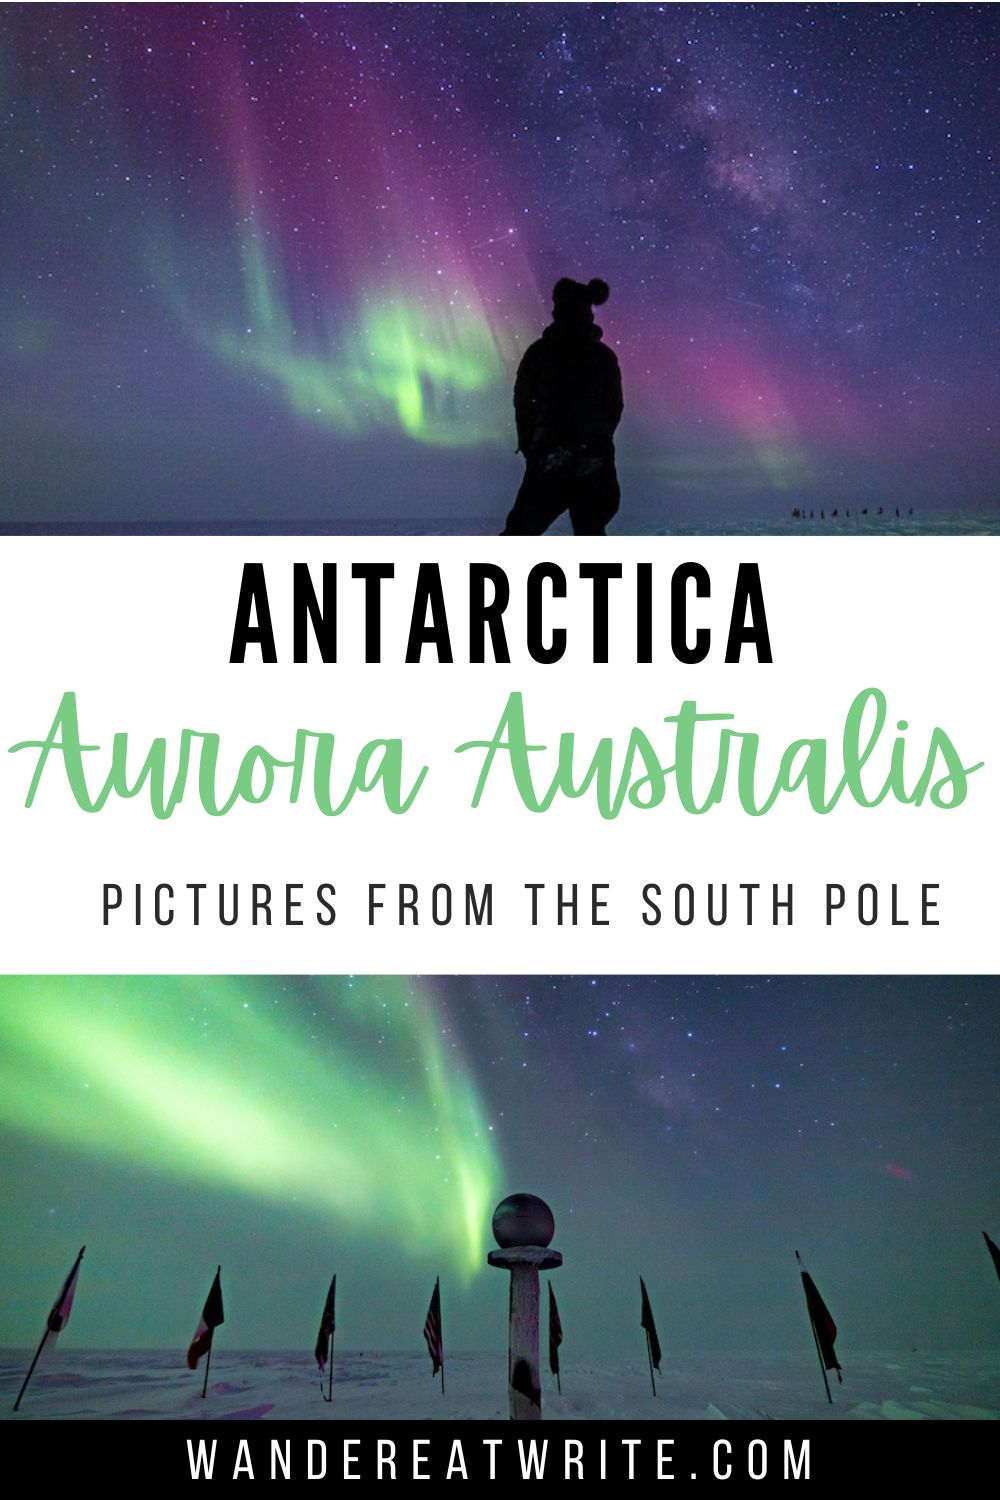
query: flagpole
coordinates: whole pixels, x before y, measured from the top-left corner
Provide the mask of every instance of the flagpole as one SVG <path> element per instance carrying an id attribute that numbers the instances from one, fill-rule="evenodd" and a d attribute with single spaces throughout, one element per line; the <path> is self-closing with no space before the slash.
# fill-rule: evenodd
<path id="1" fill-rule="evenodd" d="M 647 1349 L 647 1353 L 649 1361 L 649 1369 L 653 1396 L 656 1397 L 656 1392 L 651 1349 L 650 1331 L 646 1328 Z"/>
<path id="2" fill-rule="evenodd" d="M 212 1349 L 212 1345 L 209 1344 L 207 1354 L 204 1379 L 202 1395 L 202 1399 L 206 1398 L 208 1376 L 210 1365 Z"/>
<path id="3" fill-rule="evenodd" d="M 831 1405 L 833 1403 L 819 1339 L 813 1319 L 810 1313 L 810 1323 L 812 1331 L 828 1401 Z"/>
<path id="4" fill-rule="evenodd" d="M 320 1386 L 321 1396 L 324 1401 L 332 1401 L 332 1367 L 333 1345 L 333 1330 L 328 1337 L 327 1352 L 327 1360 L 329 1367 L 329 1394 L 323 1393 L 323 1385 L 322 1378 L 323 1368 L 321 1365 L 321 1377 Z"/>
<path id="5" fill-rule="evenodd" d="M 50 1332 L 58 1332 L 64 1324 L 61 1315 L 67 1292 L 75 1286 L 75 1279 L 86 1248 L 84 1245 L 80 1250 L 71 1271 L 64 1284 L 58 1300 L 46 1321 L 46 1328 L 30 1366 L 13 1408 L 16 1412 L 37 1364 Z M 59 1328 L 53 1330 L 52 1325 L 53 1317 L 57 1312 L 60 1316 Z M 72 1295 L 70 1299 L 72 1305 Z"/>
<path id="6" fill-rule="evenodd" d="M 561 1379 L 560 1362 L 558 1356 L 558 1348 L 562 1341 L 561 1320 L 558 1319 L 558 1310 L 556 1309 L 557 1326 L 559 1334 L 558 1340 L 553 1346 L 553 1310 L 555 1306 L 555 1299 L 550 1278 L 547 1283 L 549 1300 L 549 1356 L 550 1368 L 555 1375 L 557 1383 L 557 1391 L 561 1396 Z M 553 1360 L 553 1347 L 555 1351 L 555 1368 L 552 1370 Z"/>
<path id="7" fill-rule="evenodd" d="M 16 1400 L 13 1409 L 16 1412 L 34 1371 L 51 1330 L 46 1325 L 46 1328 Z"/>

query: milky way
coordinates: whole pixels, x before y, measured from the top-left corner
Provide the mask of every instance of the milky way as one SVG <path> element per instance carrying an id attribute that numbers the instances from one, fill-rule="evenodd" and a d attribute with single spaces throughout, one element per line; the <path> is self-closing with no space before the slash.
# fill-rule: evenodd
<path id="1" fill-rule="evenodd" d="M 785 516 L 796 503 L 989 508 L 996 501 L 996 226 L 989 75 L 997 24 L 991 6 L 290 6 L 5 6 L 2 156 L 5 331 L 0 360 L 15 393 L 3 423 L 10 466 L 3 515 L 8 524 L 86 520 L 184 527 L 249 516 L 285 528 L 297 518 L 409 518 L 415 530 L 437 518 L 502 514 L 517 475 L 509 387 L 519 354 L 543 324 L 557 275 L 606 276 L 613 292 L 602 321 L 623 366 L 627 405 L 620 446 L 629 518 Z"/>

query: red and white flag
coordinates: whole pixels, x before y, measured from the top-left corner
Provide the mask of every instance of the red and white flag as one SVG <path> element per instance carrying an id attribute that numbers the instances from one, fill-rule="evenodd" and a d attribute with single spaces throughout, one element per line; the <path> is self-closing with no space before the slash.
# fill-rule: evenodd
<path id="1" fill-rule="evenodd" d="M 200 1321 L 186 1356 L 187 1365 L 190 1370 L 196 1369 L 201 1357 L 211 1349 L 214 1329 L 224 1322 L 223 1303 L 221 1285 L 221 1267 L 220 1265 L 206 1300 Z"/>
<path id="2" fill-rule="evenodd" d="M 75 1294 L 80 1267 L 85 1250 L 83 1246 L 48 1316 L 47 1327 L 49 1333 L 56 1335 L 64 1329 L 69 1320 Z"/>

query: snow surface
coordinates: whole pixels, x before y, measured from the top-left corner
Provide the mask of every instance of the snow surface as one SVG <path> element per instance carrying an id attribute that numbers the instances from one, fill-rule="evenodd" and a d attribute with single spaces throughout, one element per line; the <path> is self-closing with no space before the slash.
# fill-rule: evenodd
<path id="1" fill-rule="evenodd" d="M 201 1400 L 203 1369 L 187 1371 L 183 1351 L 79 1351 L 64 1343 L 45 1350 L 16 1420 L 166 1418 L 229 1420 L 347 1418 L 354 1420 L 506 1419 L 505 1356 L 475 1354 L 447 1355 L 444 1397 L 425 1353 L 337 1352 L 332 1405 L 321 1400 L 318 1366 L 307 1352 L 228 1351 L 221 1340 L 213 1353 L 207 1399 Z M 834 1406 L 827 1405 L 816 1357 L 782 1354 L 666 1357 L 653 1399 L 643 1345 L 639 1343 L 635 1364 L 575 1361 L 564 1348 L 561 1396 L 547 1370 L 543 1377 L 543 1415 L 548 1419 L 858 1419 L 862 1420 L 993 1419 L 1000 1417 L 1000 1356 L 988 1353 L 845 1353 L 845 1384 L 833 1387 Z M 0 1406 L 8 1417 L 33 1351 L 0 1351 Z"/>

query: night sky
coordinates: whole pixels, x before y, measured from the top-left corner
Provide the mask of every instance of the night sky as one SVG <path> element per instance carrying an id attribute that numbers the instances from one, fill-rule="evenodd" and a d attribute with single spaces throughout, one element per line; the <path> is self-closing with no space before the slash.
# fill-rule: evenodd
<path id="1" fill-rule="evenodd" d="M 624 531 L 683 519 L 768 529 L 798 504 L 909 506 L 970 516 L 998 511 L 997 375 L 996 6 L 848 5 L 75 5 L 4 6 L 0 22 L 0 376 L 8 390 L 0 426 L 6 461 L 0 522 L 9 526 L 101 523 L 198 530 L 245 520 L 291 531 L 301 522 L 373 526 L 398 517 L 418 532 L 441 520 L 497 529 L 519 478 L 509 394 L 517 358 L 544 323 L 557 276 L 606 277 L 613 291 L 600 319 L 623 367 L 627 411 L 620 435 Z"/>
<path id="2" fill-rule="evenodd" d="M 535 1191 L 551 1203 L 564 1262 L 557 1284 L 568 1351 L 643 1359 L 636 1278 L 646 1277 L 666 1350 L 800 1350 L 809 1337 L 793 1251 L 802 1252 L 842 1331 L 838 1349 L 926 1350 L 995 1347 L 1000 1328 L 1000 1291 L 980 1230 L 1000 1236 L 997 1164 L 999 1004 L 995 978 L 585 978 L 418 979 L 5 979 L 0 982 L 0 1118 L 5 1138 L 0 1343 L 32 1344 L 81 1242 L 89 1245 L 69 1337 L 76 1347 L 186 1347 L 217 1262 L 222 1261 L 227 1320 L 218 1345 L 311 1349 L 329 1276 L 338 1272 L 338 1343 L 345 1349 L 417 1349 L 433 1277 L 441 1274 L 446 1340 L 453 1350 L 503 1348 L 507 1284 L 485 1264 L 493 1205 L 509 1191 Z"/>

